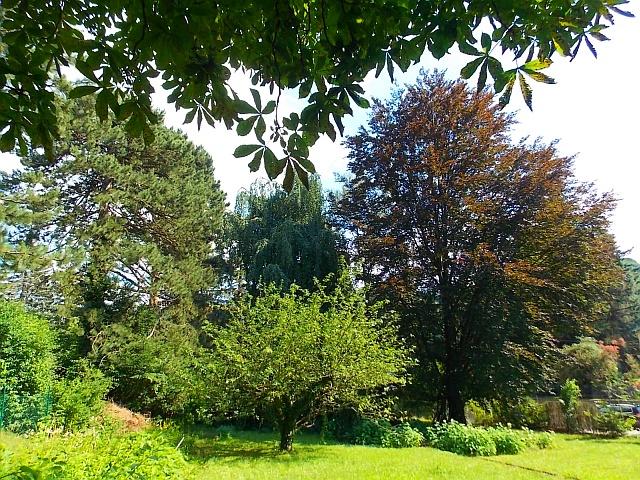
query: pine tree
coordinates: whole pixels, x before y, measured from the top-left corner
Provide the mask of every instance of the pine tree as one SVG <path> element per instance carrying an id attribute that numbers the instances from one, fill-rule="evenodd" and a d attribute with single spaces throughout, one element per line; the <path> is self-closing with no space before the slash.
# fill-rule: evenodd
<path id="1" fill-rule="evenodd" d="M 212 159 L 203 149 L 193 146 L 182 133 L 160 126 L 154 127 L 155 141 L 151 144 L 129 137 L 120 121 L 100 122 L 93 110 L 93 98 L 66 99 L 64 85 L 59 94 L 59 109 L 64 115 L 59 138 L 55 144 L 53 160 L 44 155 L 41 149 L 33 148 L 21 160 L 23 169 L 1 176 L 0 216 L 4 226 L 3 270 L 9 273 L 12 293 L 29 303 L 39 303 L 36 297 L 50 294 L 41 289 L 44 282 L 55 288 L 54 304 L 107 308 L 113 296 L 127 299 L 134 304 L 146 304 L 154 308 L 169 307 L 175 313 L 188 314 L 193 312 L 195 295 L 211 287 L 214 273 L 208 264 L 212 251 L 212 241 L 221 228 L 224 208 L 224 195 L 213 175 Z"/>

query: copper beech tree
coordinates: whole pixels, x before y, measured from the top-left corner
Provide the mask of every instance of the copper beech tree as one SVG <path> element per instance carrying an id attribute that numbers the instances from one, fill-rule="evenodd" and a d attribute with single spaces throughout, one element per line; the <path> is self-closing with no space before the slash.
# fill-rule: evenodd
<path id="1" fill-rule="evenodd" d="M 541 388 L 555 339 L 570 337 L 587 328 L 607 307 L 608 290 L 620 280 L 617 253 L 607 217 L 615 203 L 610 194 L 599 195 L 589 185 L 578 182 L 572 174 L 572 158 L 559 156 L 553 144 L 513 142 L 508 133 L 514 121 L 511 115 L 501 112 L 491 92 L 471 90 L 462 82 L 447 81 L 441 73 L 423 74 L 416 84 L 395 95 L 388 103 L 375 103 L 368 126 L 348 140 L 351 176 L 336 204 L 337 221 L 351 239 L 352 255 L 363 262 L 364 280 L 402 312 L 402 331 L 415 346 L 421 364 L 413 377 L 413 385 L 423 396 L 436 392 L 438 418 L 464 421 L 464 401 L 515 396 Z"/>

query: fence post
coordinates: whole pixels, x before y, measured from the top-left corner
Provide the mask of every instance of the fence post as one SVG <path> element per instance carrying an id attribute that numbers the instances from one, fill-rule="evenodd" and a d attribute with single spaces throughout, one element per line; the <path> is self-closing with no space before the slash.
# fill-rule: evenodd
<path id="1" fill-rule="evenodd" d="M 0 429 L 3 429 L 5 426 L 5 420 L 7 412 L 8 398 L 6 391 L 6 387 L 3 387 L 0 391 Z"/>

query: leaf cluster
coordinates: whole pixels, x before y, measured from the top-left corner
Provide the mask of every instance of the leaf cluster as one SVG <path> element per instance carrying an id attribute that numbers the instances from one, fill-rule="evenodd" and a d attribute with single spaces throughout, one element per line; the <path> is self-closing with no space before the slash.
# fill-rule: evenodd
<path id="1" fill-rule="evenodd" d="M 262 161 L 271 179 L 285 171 L 284 187 L 289 190 L 296 174 L 304 184 L 313 167 L 308 160 L 308 149 L 323 133 L 333 139 L 343 131 L 342 117 L 353 112 L 353 105 L 365 108 L 368 104 L 361 84 L 370 72 L 380 75 L 385 69 L 393 81 L 395 68 L 405 71 L 427 51 L 438 60 L 457 44 L 462 52 L 478 57 L 462 70 L 465 76 L 480 68 L 480 86 L 490 72 L 507 102 L 517 75 L 527 102 L 531 106 L 531 95 L 523 73 L 538 81 L 550 81 L 531 61 L 548 63 L 555 52 L 574 56 L 583 42 L 596 54 L 590 39 L 604 40 L 605 21 L 613 23 L 613 15 L 633 15 L 619 7 L 627 0 L 598 0 L 580 3 L 571 0 L 478 2 L 354 1 L 332 0 L 259 2 L 248 5 L 226 0 L 215 4 L 192 0 L 176 3 L 164 1 L 74 0 L 62 2 L 5 0 L 0 8 L 0 150 L 11 151 L 16 145 L 25 153 L 30 142 L 51 154 L 59 128 L 59 114 L 52 89 L 52 77 L 71 65 L 84 77 L 84 84 L 73 89 L 71 96 L 95 95 L 95 110 L 102 121 L 110 114 L 125 124 L 127 132 L 151 142 L 155 133 L 150 126 L 158 117 L 151 107 L 152 79 L 160 77 L 169 103 L 187 111 L 185 120 L 214 125 L 219 121 L 243 135 L 253 130 L 259 142 L 250 168 L 257 169 Z M 252 90 L 253 105 L 241 98 L 229 83 L 232 69 L 245 71 L 255 84 L 279 90 L 277 100 L 262 102 L 257 90 Z M 308 103 L 299 115 L 280 116 L 278 109 L 282 89 L 295 89 Z M 506 71 L 490 53 L 496 44 L 517 59 L 527 55 L 525 66 Z M 275 114 L 269 139 L 282 149 L 279 155 L 264 140 L 268 114 Z M 246 146 L 235 154 L 246 157 Z"/>

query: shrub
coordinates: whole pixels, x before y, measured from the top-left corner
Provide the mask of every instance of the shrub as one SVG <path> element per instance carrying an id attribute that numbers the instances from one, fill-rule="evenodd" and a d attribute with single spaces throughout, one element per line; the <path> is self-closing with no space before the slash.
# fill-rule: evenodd
<path id="1" fill-rule="evenodd" d="M 354 443 L 362 445 L 378 446 L 390 448 L 402 448 L 417 447 L 422 445 L 424 441 L 424 437 L 422 433 L 407 423 L 403 423 L 394 427 L 387 419 L 363 419 L 355 426 L 353 439 Z"/>
<path id="2" fill-rule="evenodd" d="M 100 414 L 104 406 L 103 400 L 111 384 L 110 380 L 99 370 L 84 363 L 79 363 L 67 378 L 60 381 L 55 385 L 54 392 L 53 424 L 67 430 L 78 430 L 88 426 L 93 418 Z"/>
<path id="3" fill-rule="evenodd" d="M 471 423 L 477 426 L 492 426 L 500 424 L 504 425 L 508 424 L 515 428 L 529 428 L 537 430 L 544 430 L 548 428 L 549 424 L 549 415 L 545 405 L 538 402 L 534 398 L 527 397 L 514 403 L 494 401 L 483 404 L 475 401 L 468 402 L 466 406 L 466 413 Z"/>
<path id="4" fill-rule="evenodd" d="M 354 443 L 354 432 L 355 428 L 362 420 L 361 415 L 355 410 L 351 408 L 343 408 L 329 415 L 329 419 L 327 423 L 327 432 L 333 439 Z"/>
<path id="5" fill-rule="evenodd" d="M 424 436 L 420 431 L 412 427 L 407 423 L 403 423 L 393 428 L 392 432 L 387 439 L 387 444 L 382 445 L 386 447 L 401 448 L 420 447 L 424 442 Z"/>
<path id="6" fill-rule="evenodd" d="M 518 454 L 528 447 L 546 448 L 551 445 L 553 437 L 548 433 L 537 433 L 527 429 L 519 430 L 513 430 L 509 427 L 501 426 L 490 428 L 484 428 L 464 425 L 453 421 L 449 423 L 441 423 L 428 428 L 425 436 L 427 444 L 435 448 L 463 455 L 480 456 L 487 456 L 499 454 Z"/>
<path id="7" fill-rule="evenodd" d="M 18 434 L 22 434 L 35 431 L 42 425 L 48 422 L 52 407 L 52 396 L 49 392 L 33 395 L 25 395 L 9 394 L 0 392 L 0 427 Z"/>
<path id="8" fill-rule="evenodd" d="M 122 434 L 107 430 L 95 433 L 78 433 L 67 436 L 47 439 L 37 436 L 30 439 L 30 446 L 28 451 L 15 455 L 6 452 L 0 458 L 0 478 L 52 478 L 82 480 L 109 479 L 118 480 L 141 479 L 155 479 L 180 480 L 192 478 L 182 453 L 176 448 L 172 438 L 159 430 L 144 433 Z M 43 448 L 43 441 L 47 441 L 47 449 Z M 22 472 L 24 476 L 19 476 L 12 472 Z"/>
<path id="9" fill-rule="evenodd" d="M 451 422 L 438 424 L 428 430 L 426 438 L 427 443 L 435 448 L 451 452 L 462 455 L 479 456 L 490 456 L 496 454 L 496 445 L 490 433 L 486 430 L 481 428 L 463 425 L 454 421 Z"/>
<path id="10" fill-rule="evenodd" d="M 353 443 L 360 445 L 382 446 L 391 432 L 393 427 L 389 421 L 385 419 L 370 419 L 364 418 L 355 425 L 353 432 Z"/>
<path id="11" fill-rule="evenodd" d="M 498 422 L 495 417 L 492 409 L 490 405 L 483 405 L 475 400 L 471 400 L 466 405 L 466 414 L 468 418 L 473 425 L 486 426 L 494 425 Z"/>
<path id="12" fill-rule="evenodd" d="M 578 430 L 577 411 L 581 394 L 580 389 L 575 379 L 567 379 L 561 387 L 559 398 L 565 418 L 567 430 L 570 432 L 574 432 Z"/>
<path id="13" fill-rule="evenodd" d="M 613 437 L 617 437 L 621 436 L 626 432 L 632 430 L 636 422 L 635 418 L 626 416 L 611 410 L 606 410 L 593 417 L 594 429 L 598 432 Z"/>
<path id="14" fill-rule="evenodd" d="M 509 423 L 515 428 L 530 428 L 536 430 L 544 430 L 548 428 L 549 422 L 549 415 L 545 405 L 532 398 L 525 398 L 512 406 L 506 405 L 502 407 L 499 417 L 499 422 L 505 424 Z"/>
<path id="15" fill-rule="evenodd" d="M 502 454 L 513 455 L 521 452 L 528 446 L 522 434 L 519 432 L 503 426 L 499 426 L 497 427 L 487 429 L 487 430 L 492 439 L 495 444 L 497 454 L 500 455 Z"/>
<path id="16" fill-rule="evenodd" d="M 55 358 L 53 353 L 55 346 L 55 336 L 47 320 L 26 310 L 24 306 L 16 302 L 0 301 L 0 391 L 25 395 L 37 395 L 46 392 L 53 382 L 55 363 Z"/>

